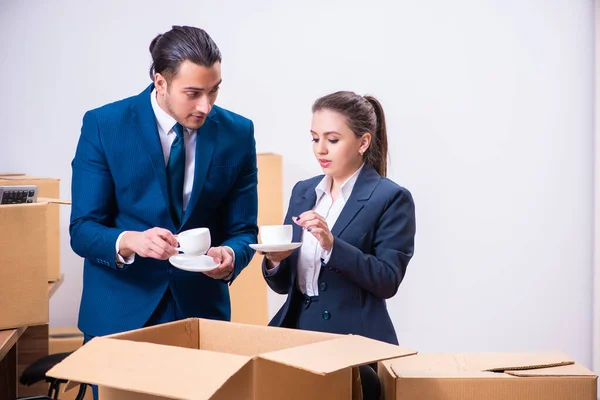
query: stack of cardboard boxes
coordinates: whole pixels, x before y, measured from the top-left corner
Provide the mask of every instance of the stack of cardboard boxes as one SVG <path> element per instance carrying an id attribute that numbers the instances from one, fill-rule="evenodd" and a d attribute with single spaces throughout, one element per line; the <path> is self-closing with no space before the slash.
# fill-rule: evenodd
<path id="1" fill-rule="evenodd" d="M 29 204 L 4 204 L 0 206 L 0 268 L 0 329 L 10 329 L 24 326 L 28 327 L 21 338 L 17 347 L 18 375 L 30 364 L 48 354 L 49 282 L 57 282 L 60 278 L 60 222 L 59 217 L 60 207 L 57 203 L 65 203 L 56 200 L 59 196 L 59 179 L 40 178 L 19 174 L 0 174 L 0 186 L 38 186 L 38 202 Z M 19 396 L 42 394 L 47 391 L 44 381 L 33 386 L 27 387 L 19 384 Z"/>
<path id="2" fill-rule="evenodd" d="M 38 186 L 38 202 L 31 204 L 0 205 L 0 228 L 3 232 L 0 236 L 0 309 L 0 329 L 47 324 L 49 315 L 48 300 L 48 283 L 60 279 L 60 241 L 59 208 L 58 202 L 59 194 L 59 180 L 33 177 L 25 175 L 14 174 L 0 176 L 0 186 L 34 185 Z"/>

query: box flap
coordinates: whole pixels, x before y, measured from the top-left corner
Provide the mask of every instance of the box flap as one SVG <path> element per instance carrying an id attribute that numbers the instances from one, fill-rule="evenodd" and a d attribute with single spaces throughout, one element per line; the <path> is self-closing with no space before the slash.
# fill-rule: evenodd
<path id="1" fill-rule="evenodd" d="M 50 370 L 47 375 L 53 377 L 72 381 L 90 383 L 117 389 L 174 398 L 208 399 L 244 366 L 250 362 L 251 358 L 247 357 L 199 350 L 195 350 L 163 345 L 144 343 L 112 338 L 98 337 L 93 339 Z M 200 378 L 203 385 L 197 384 Z"/>
<path id="2" fill-rule="evenodd" d="M 506 378 L 512 376 L 562 376 L 566 374 L 573 374 L 580 375 L 582 367 L 563 369 L 569 367 L 574 367 L 574 361 L 564 354 L 556 353 L 492 353 L 470 354 L 421 354 L 414 357 L 403 358 L 383 363 L 397 377 L 442 377 L 479 378 L 483 377 L 494 378 Z"/>
<path id="3" fill-rule="evenodd" d="M 198 319 L 200 334 L 200 349 L 241 355 L 256 356 L 260 354 L 332 339 L 342 337 L 340 335 L 292 329 L 252 325 L 222 321 L 202 319 Z"/>
<path id="4" fill-rule="evenodd" d="M 199 349 L 199 342 L 198 323 L 194 318 L 182 320 L 147 327 L 109 335 L 104 337 L 112 338 L 165 345 L 174 346 L 185 348 Z"/>
<path id="5" fill-rule="evenodd" d="M 37 199 L 37 203 L 46 203 L 57 204 L 70 205 L 72 201 L 68 200 L 64 200 L 51 198 L 43 197 L 38 197 Z"/>
<path id="6" fill-rule="evenodd" d="M 338 338 L 301 346 L 294 347 L 260 355 L 261 358 L 277 362 L 314 373 L 324 375 L 350 367 L 371 363 L 376 361 L 416 354 L 416 351 L 356 335 L 345 335 Z"/>

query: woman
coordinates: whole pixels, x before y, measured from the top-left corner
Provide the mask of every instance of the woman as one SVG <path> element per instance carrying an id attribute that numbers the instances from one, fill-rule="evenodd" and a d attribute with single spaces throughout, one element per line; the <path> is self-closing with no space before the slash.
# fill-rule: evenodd
<path id="1" fill-rule="evenodd" d="M 414 204 L 410 192 L 386 178 L 387 162 L 387 137 L 384 113 L 380 103 L 371 96 L 360 96 L 351 92 L 337 92 L 318 99 L 314 104 L 311 132 L 315 156 L 325 174 L 297 183 L 293 189 L 285 223 L 294 225 L 293 242 L 302 242 L 301 247 L 294 251 L 265 253 L 263 273 L 267 283 L 276 293 L 288 295 L 286 302 L 269 323 L 275 326 L 344 334 L 356 334 L 398 345 L 397 337 L 384 300 L 396 294 L 413 253 L 415 230 Z"/>

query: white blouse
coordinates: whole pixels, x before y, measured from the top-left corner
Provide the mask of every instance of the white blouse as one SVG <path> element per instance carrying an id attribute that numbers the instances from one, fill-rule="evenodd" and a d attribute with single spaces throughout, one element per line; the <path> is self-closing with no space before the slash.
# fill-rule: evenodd
<path id="1" fill-rule="evenodd" d="M 297 282 L 299 290 L 304 294 L 311 296 L 318 296 L 318 280 L 320 272 L 322 259 L 326 265 L 332 255 L 322 248 L 313 234 L 304 230 L 301 237 L 302 244 L 299 250 L 298 264 L 297 268 L 298 278 Z M 363 164 L 358 170 L 341 185 L 337 198 L 333 201 L 330 190 L 332 182 L 330 177 L 326 175 L 315 188 L 317 200 L 313 210 L 325 219 L 330 230 L 331 230 L 338 218 L 351 194 L 359 174 L 365 164 Z"/>

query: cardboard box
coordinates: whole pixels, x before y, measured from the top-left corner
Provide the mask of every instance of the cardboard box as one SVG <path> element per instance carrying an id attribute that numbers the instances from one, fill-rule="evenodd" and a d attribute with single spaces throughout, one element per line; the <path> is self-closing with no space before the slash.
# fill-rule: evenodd
<path id="1" fill-rule="evenodd" d="M 62 327 L 60 328 L 50 328 L 49 335 L 49 354 L 52 354 L 68 352 L 74 352 L 82 346 L 83 342 L 83 335 L 77 327 Z"/>
<path id="2" fill-rule="evenodd" d="M 7 329 L 23 326 L 48 324 L 49 302 L 47 274 L 48 250 L 48 235 L 52 234 L 48 226 L 48 213 L 59 204 L 68 204 L 68 202 L 38 197 L 38 203 L 30 204 L 0 205 L 0 225 L 4 231 L 0 238 L 0 329 Z"/>
<path id="3" fill-rule="evenodd" d="M 47 260 L 47 222 L 48 204 L 44 203 L 35 204 L 9 205 L 0 205 L 0 226 L 4 232 L 0 235 L 0 329 L 6 329 L 29 325 L 48 324 L 48 289 L 46 264 Z"/>
<path id="4" fill-rule="evenodd" d="M 60 328 L 50 328 L 49 337 L 49 354 L 52 354 L 68 352 L 73 352 L 79 349 L 83 343 L 83 334 L 75 327 L 62 327 Z M 59 393 L 58 400 L 75 400 L 78 393 L 77 389 L 71 391 Z M 84 400 L 93 400 L 93 396 L 91 388 L 88 388 L 84 397 Z"/>
<path id="5" fill-rule="evenodd" d="M 415 356 L 379 362 L 378 372 L 382 382 L 385 400 L 482 400 L 597 400 L 597 376 L 565 355 L 555 354 L 481 353 L 483 354 L 420 354 Z"/>
<path id="6" fill-rule="evenodd" d="M 47 214 L 47 228 L 50 232 L 47 236 L 47 281 L 52 282 L 57 281 L 60 277 L 60 207 L 56 206 L 50 208 Z M 57 199 L 60 197 L 59 179 L 51 178 L 42 178 L 25 175 L 13 174 L 0 175 L 0 185 L 4 186 L 27 185 L 34 185 L 38 186 L 38 197 Z"/>
<path id="7" fill-rule="evenodd" d="M 259 325 L 267 325 L 269 321 L 268 300 L 268 288 L 262 274 L 261 265 L 263 256 L 255 255 L 250 263 L 234 281 L 230 287 L 232 314 L 231 321 Z M 268 153 L 257 154 L 258 176 L 258 226 L 267 225 L 281 224 L 283 220 L 283 192 L 282 157 L 276 154 Z"/>
<path id="8" fill-rule="evenodd" d="M 188 319 L 180 321 L 94 339 L 50 370 L 46 375 L 71 381 L 68 389 L 82 382 L 98 384 L 102 400 L 139 399 L 203 399 L 224 400 L 237 399 L 287 400 L 351 399 L 353 394 L 355 366 L 370 363 L 378 360 L 415 354 L 412 350 L 358 336 L 330 334 L 199 319 Z"/>

